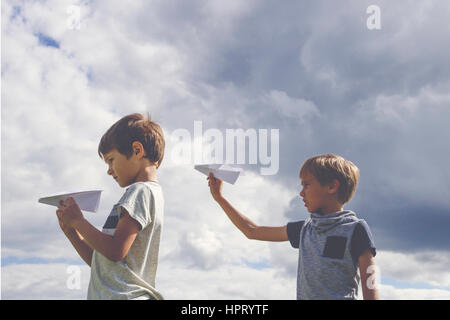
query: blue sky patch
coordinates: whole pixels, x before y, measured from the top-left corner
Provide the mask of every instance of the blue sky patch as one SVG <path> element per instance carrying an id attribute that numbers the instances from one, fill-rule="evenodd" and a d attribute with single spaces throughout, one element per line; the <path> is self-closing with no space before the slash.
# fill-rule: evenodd
<path id="1" fill-rule="evenodd" d="M 54 39 L 42 33 L 38 33 L 34 35 L 37 36 L 38 40 L 39 40 L 39 44 L 50 47 L 58 48 L 58 49 L 60 48 L 60 44 Z"/>
<path id="2" fill-rule="evenodd" d="M 245 263 L 245 264 L 253 269 L 261 270 L 262 269 L 271 268 L 271 267 L 268 260 L 264 259 L 263 260 L 256 262 L 251 262 L 247 260 L 242 261 Z"/>
<path id="3" fill-rule="evenodd" d="M 38 257 L 22 258 L 11 256 L 0 259 L 2 260 L 1 261 L 1 266 L 3 267 L 14 264 L 44 264 L 61 263 L 75 265 L 79 265 L 83 263 L 84 262 L 80 259 L 66 259 L 62 258 L 56 259 L 47 259 Z"/>

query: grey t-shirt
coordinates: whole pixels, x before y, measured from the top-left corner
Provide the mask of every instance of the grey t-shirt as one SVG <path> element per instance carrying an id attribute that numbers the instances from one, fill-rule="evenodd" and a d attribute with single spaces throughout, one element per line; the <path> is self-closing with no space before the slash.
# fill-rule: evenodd
<path id="1" fill-rule="evenodd" d="M 288 223 L 287 228 L 288 239 L 293 247 L 299 249 L 298 273 L 297 278 L 297 299 L 356 299 L 358 294 L 359 277 L 357 273 L 358 257 L 369 249 L 375 257 L 376 251 L 370 230 L 366 222 L 357 218 L 353 211 L 342 211 L 337 213 L 322 215 L 312 212 L 310 220 Z"/>
<path id="2" fill-rule="evenodd" d="M 155 279 L 157 268 L 159 247 L 163 221 L 164 201 L 161 186 L 155 182 L 137 182 L 129 186 L 120 200 L 114 206 L 103 227 L 103 232 L 113 236 L 120 217 L 122 208 L 126 210 L 132 218 L 140 224 L 141 228 L 134 241 L 126 257 L 118 262 L 113 262 L 94 250 L 91 263 L 91 274 L 87 299 L 163 299 L 162 295 L 155 289 Z"/>

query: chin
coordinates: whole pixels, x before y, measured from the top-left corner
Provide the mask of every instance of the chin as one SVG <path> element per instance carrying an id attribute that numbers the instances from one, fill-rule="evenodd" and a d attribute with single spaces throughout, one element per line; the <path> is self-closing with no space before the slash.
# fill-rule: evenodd
<path id="1" fill-rule="evenodd" d="M 307 208 L 308 212 L 311 213 L 320 213 L 321 209 L 319 208 Z"/>

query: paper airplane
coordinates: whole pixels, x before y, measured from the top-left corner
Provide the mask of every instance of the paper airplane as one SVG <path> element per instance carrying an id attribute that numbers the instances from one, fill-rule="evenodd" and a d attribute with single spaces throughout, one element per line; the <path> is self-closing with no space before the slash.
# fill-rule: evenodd
<path id="1" fill-rule="evenodd" d="M 205 164 L 203 165 L 195 165 L 194 168 L 207 176 L 208 176 L 211 171 L 214 175 L 214 177 L 227 182 L 231 184 L 234 184 L 240 175 L 244 173 L 242 169 L 223 164 Z"/>
<path id="2" fill-rule="evenodd" d="M 54 206 L 59 206 L 59 201 L 63 199 L 63 201 L 69 197 L 73 197 L 75 201 L 81 210 L 83 210 L 92 212 L 96 212 L 98 208 L 101 194 L 102 190 L 93 190 L 91 191 L 87 191 L 61 194 L 45 197 L 39 199 L 38 202 Z"/>

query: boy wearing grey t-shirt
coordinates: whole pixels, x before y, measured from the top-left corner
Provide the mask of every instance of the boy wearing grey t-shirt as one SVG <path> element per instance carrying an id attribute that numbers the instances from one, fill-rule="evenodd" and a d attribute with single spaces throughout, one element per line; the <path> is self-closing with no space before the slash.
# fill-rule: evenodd
<path id="1" fill-rule="evenodd" d="M 303 187 L 300 194 L 307 210 L 311 213 L 311 217 L 305 221 L 292 222 L 280 227 L 259 226 L 250 219 L 235 209 L 222 194 L 222 181 L 210 174 L 208 178 L 211 194 L 227 215 L 232 222 L 247 238 L 266 241 L 289 241 L 293 247 L 299 249 L 297 284 L 297 299 L 356 299 L 358 295 L 358 286 L 361 279 L 363 299 L 378 299 L 374 258 L 376 251 L 370 230 L 365 221 L 357 218 L 354 212 L 346 210 L 342 207 L 353 197 L 359 177 L 359 170 L 353 163 L 337 155 L 326 154 L 311 158 L 305 161 L 300 171 L 300 179 Z"/>
<path id="2" fill-rule="evenodd" d="M 81 257 L 91 268 L 91 276 L 88 291 L 88 299 L 163 299 L 162 295 L 156 290 L 155 281 L 158 262 L 158 255 L 163 219 L 164 201 L 162 191 L 157 179 L 157 170 L 163 159 L 165 143 L 162 129 L 147 116 L 139 114 L 131 114 L 117 121 L 103 136 L 99 144 L 98 153 L 108 166 L 108 174 L 122 187 L 127 189 L 117 204 L 113 208 L 103 227 L 103 231 L 99 231 L 86 220 L 73 198 L 69 198 L 60 204 L 56 213 L 62 230 Z"/>

